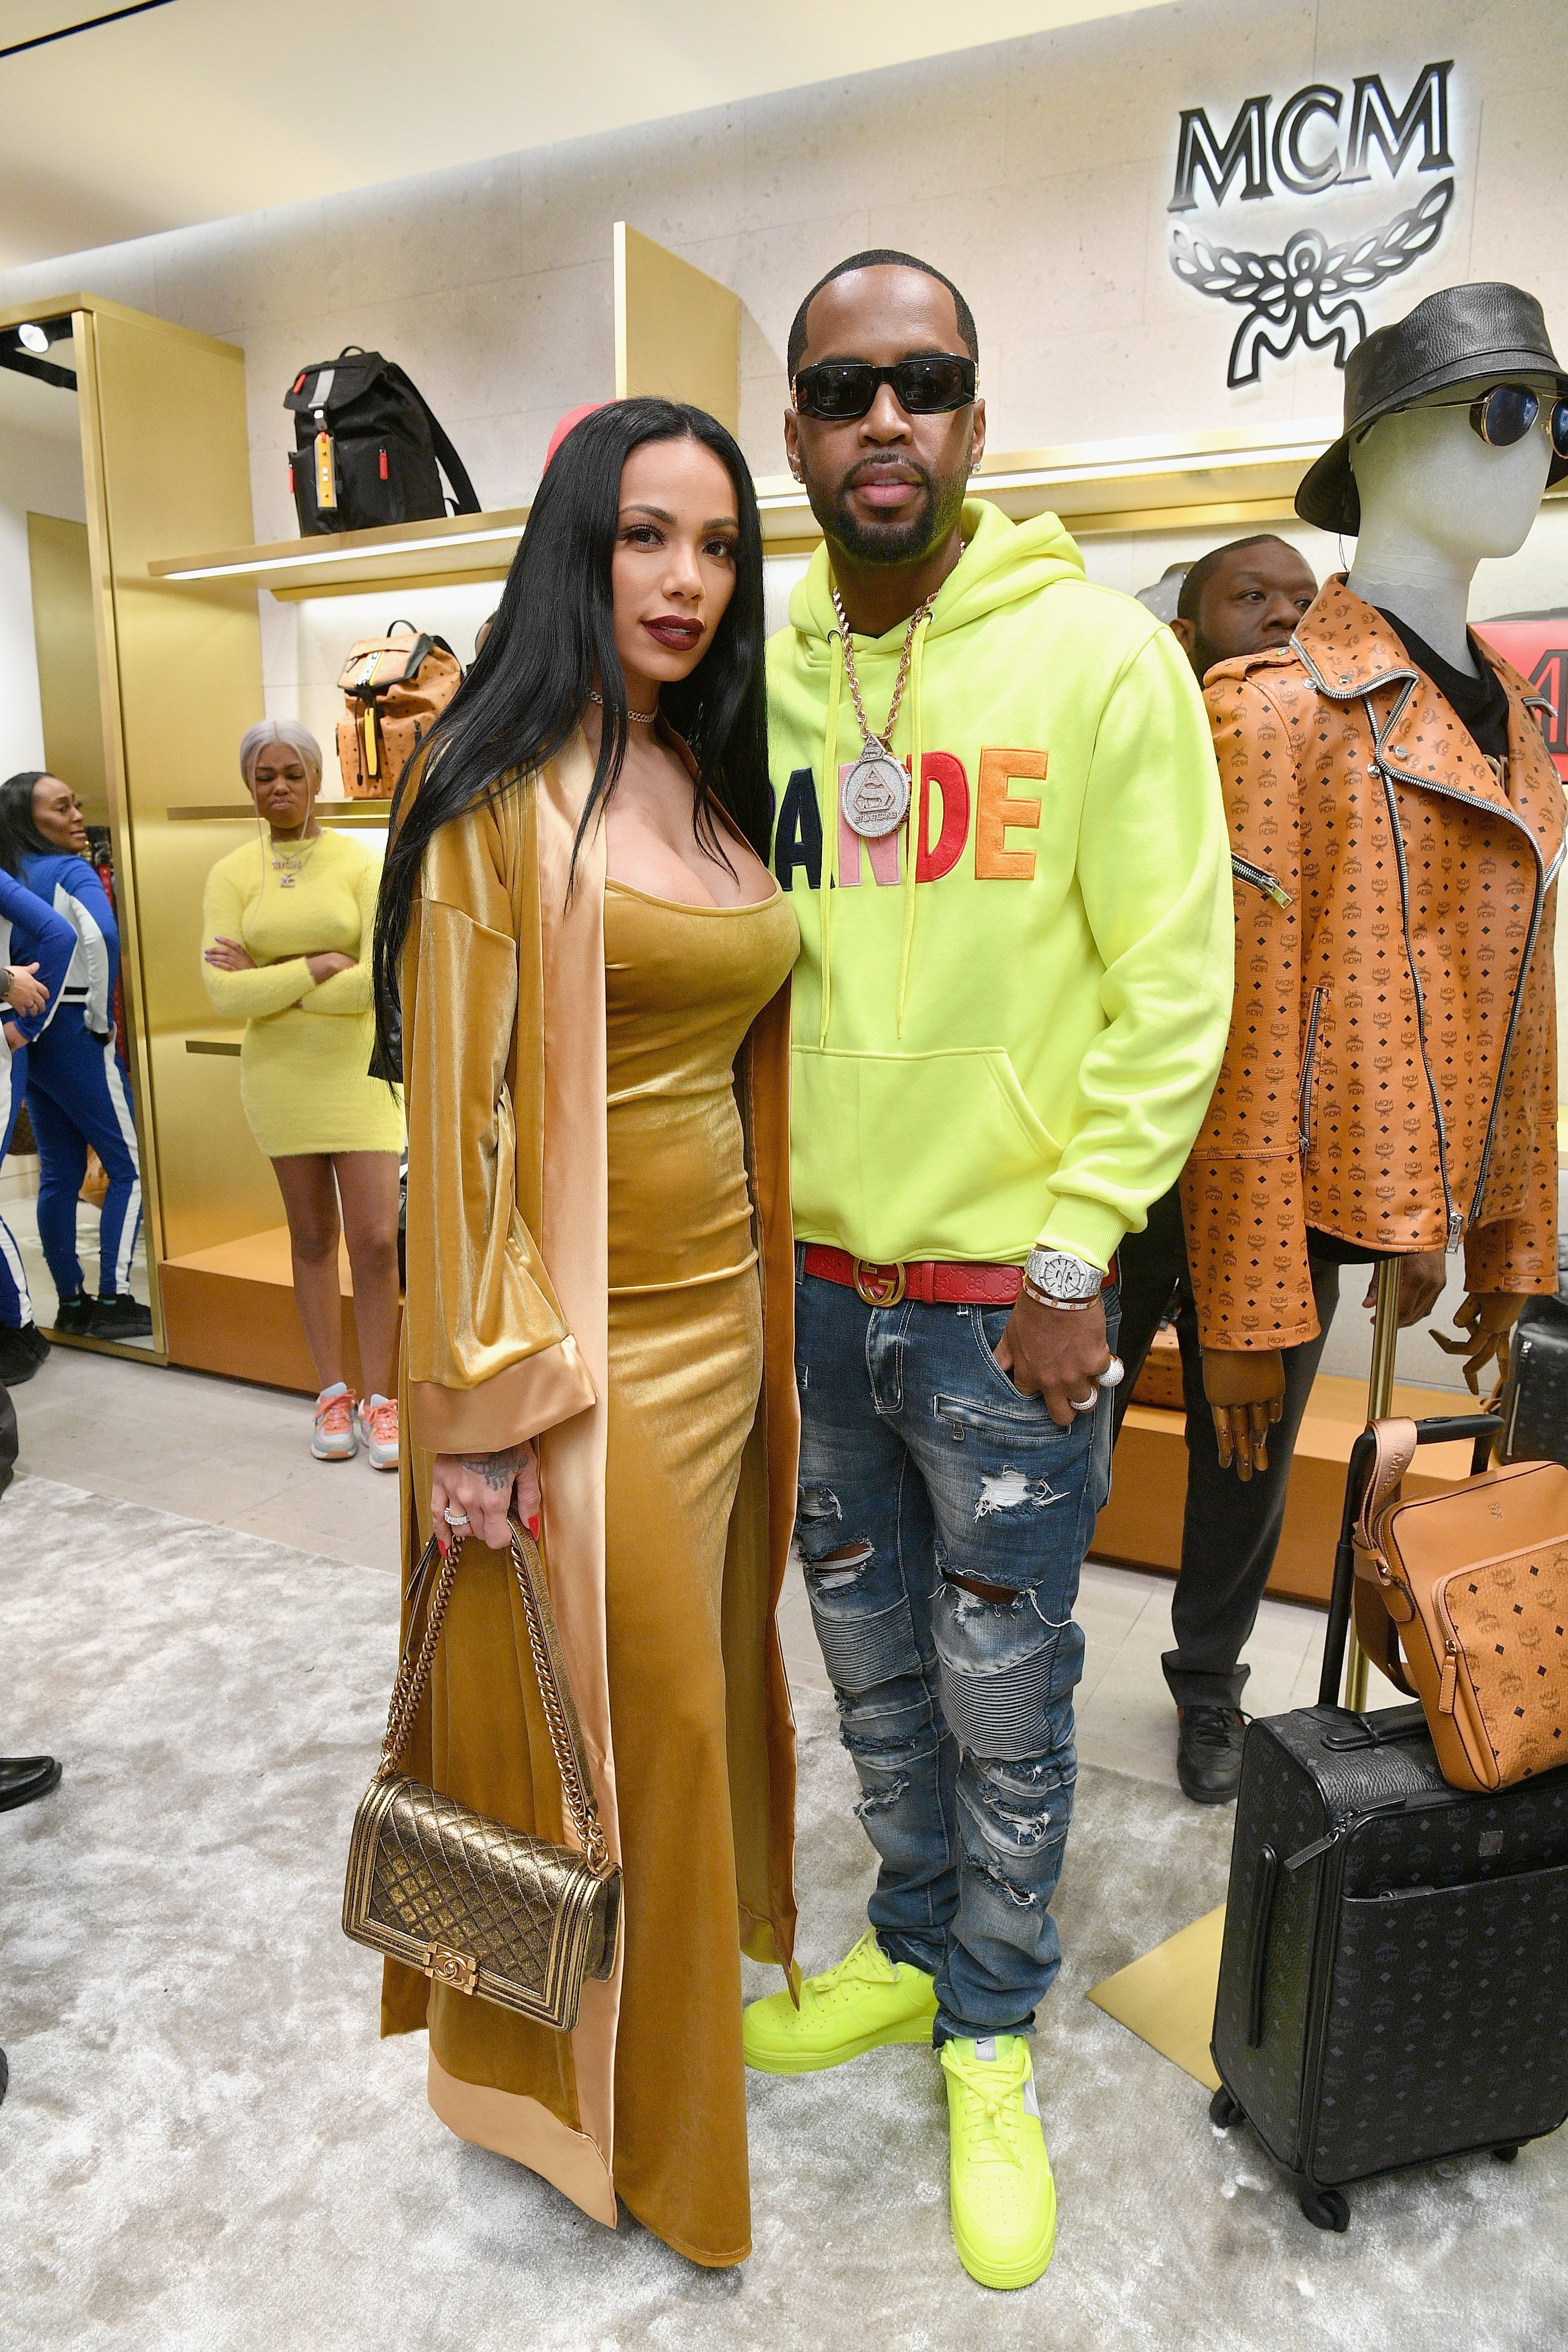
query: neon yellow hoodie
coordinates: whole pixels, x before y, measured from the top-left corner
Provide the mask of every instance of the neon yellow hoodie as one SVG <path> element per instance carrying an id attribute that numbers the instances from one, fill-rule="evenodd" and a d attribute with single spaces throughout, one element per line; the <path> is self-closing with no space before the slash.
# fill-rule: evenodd
<path id="1" fill-rule="evenodd" d="M 861 750 L 829 593 L 828 554 L 819 548 L 768 651 L 770 753 L 775 796 L 774 867 L 799 916 L 804 951 L 794 980 L 793 1183 L 796 1237 L 836 1244 L 875 1262 L 930 1258 L 1019 1264 L 1037 1240 L 1101 1265 L 1178 1175 L 1205 1110 L 1226 1041 L 1232 993 L 1234 918 L 1225 816 L 1204 702 L 1178 641 L 1133 600 L 1088 583 L 1077 547 L 1052 514 L 1016 526 L 988 502 L 964 507 L 965 551 L 918 635 L 892 748 L 918 779 L 913 867 L 907 826 L 880 843 L 863 843 L 838 818 L 837 775 Z M 855 664 L 870 724 L 885 720 L 905 633 L 903 624 L 879 640 L 855 639 Z"/>

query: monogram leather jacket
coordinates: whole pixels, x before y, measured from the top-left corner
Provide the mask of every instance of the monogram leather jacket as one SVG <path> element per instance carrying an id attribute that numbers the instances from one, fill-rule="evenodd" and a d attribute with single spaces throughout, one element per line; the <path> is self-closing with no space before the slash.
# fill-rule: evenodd
<path id="1" fill-rule="evenodd" d="M 1555 1290 L 1557 1194 L 1554 914 L 1564 835 L 1563 792 L 1534 714 L 1542 705 L 1510 665 L 1481 646 L 1509 694 L 1509 751 L 1500 774 L 1380 617 L 1336 576 L 1326 583 L 1288 648 L 1237 659 L 1211 671 L 1205 691 L 1228 815 L 1237 903 L 1237 995 L 1223 1070 L 1182 1182 L 1189 1257 L 1204 1345 L 1263 1350 L 1303 1342 L 1318 1331 L 1308 1265 L 1309 1228 L 1384 1253 L 1464 1247 L 1470 1290 Z"/>

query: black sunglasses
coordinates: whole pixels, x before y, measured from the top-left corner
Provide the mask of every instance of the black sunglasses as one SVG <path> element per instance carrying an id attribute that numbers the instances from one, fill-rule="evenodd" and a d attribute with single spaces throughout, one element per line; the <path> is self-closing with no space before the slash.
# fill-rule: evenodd
<path id="1" fill-rule="evenodd" d="M 826 361 L 800 370 L 794 382 L 795 406 L 800 413 L 828 421 L 854 421 L 868 414 L 883 383 L 891 386 L 898 403 L 910 415 L 953 412 L 974 400 L 978 376 L 974 362 L 968 357 L 944 353 L 907 359 L 889 368 L 855 361 Z"/>
<path id="2" fill-rule="evenodd" d="M 1519 444 L 1539 421 L 1543 421 L 1554 453 L 1559 459 L 1568 460 L 1568 400 L 1557 400 L 1542 420 L 1542 397 L 1531 388 L 1519 383 L 1503 383 L 1492 387 L 1474 400 L 1430 403 L 1433 408 L 1466 408 L 1470 427 L 1488 446 L 1505 447 Z"/>

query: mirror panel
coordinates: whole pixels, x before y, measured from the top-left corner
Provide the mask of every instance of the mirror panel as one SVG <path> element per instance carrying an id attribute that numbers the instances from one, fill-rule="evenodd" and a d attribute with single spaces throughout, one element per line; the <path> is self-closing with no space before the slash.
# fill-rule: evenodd
<path id="1" fill-rule="evenodd" d="M 142 1223 L 142 1135 L 134 1092 L 132 1007 L 118 957 L 126 855 L 110 791 L 78 374 L 76 321 L 68 316 L 30 321 L 0 333 L 0 780 L 39 769 L 74 793 L 87 829 L 79 857 L 68 838 L 48 839 L 47 865 L 24 866 L 19 876 L 78 931 L 78 942 L 54 1015 L 24 1054 L 5 1041 L 0 1083 L 11 1138 L 0 1164 L 0 1246 L 8 1279 L 0 1279 L 0 1325 L 34 1323 L 46 1338 L 161 1352 L 162 1337 Z M 44 786 L 30 798 L 44 827 L 62 822 Z M 5 923 L 0 962 L 26 961 Z M 79 1269 L 87 1304 L 62 1307 Z"/>

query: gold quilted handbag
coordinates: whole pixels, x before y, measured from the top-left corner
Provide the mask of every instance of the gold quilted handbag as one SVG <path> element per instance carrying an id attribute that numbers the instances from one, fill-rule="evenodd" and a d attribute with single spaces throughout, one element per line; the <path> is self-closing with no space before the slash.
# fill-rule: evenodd
<path id="1" fill-rule="evenodd" d="M 422 1638 L 415 1644 L 420 1601 L 439 1548 L 432 1538 L 413 1580 L 408 1638 L 395 1680 L 380 1766 L 355 1814 L 347 1869 L 342 1925 L 347 1937 L 449 1986 L 566 2032 L 575 2026 L 584 1976 L 607 1979 L 615 1963 L 621 1879 L 605 1845 L 537 1547 L 513 1517 L 510 1549 L 523 1603 L 529 1643 L 575 1848 L 563 1848 L 492 1820 L 401 1773 L 399 1767 L 430 1673 L 464 1545 L 453 1541 L 437 1577 Z"/>

